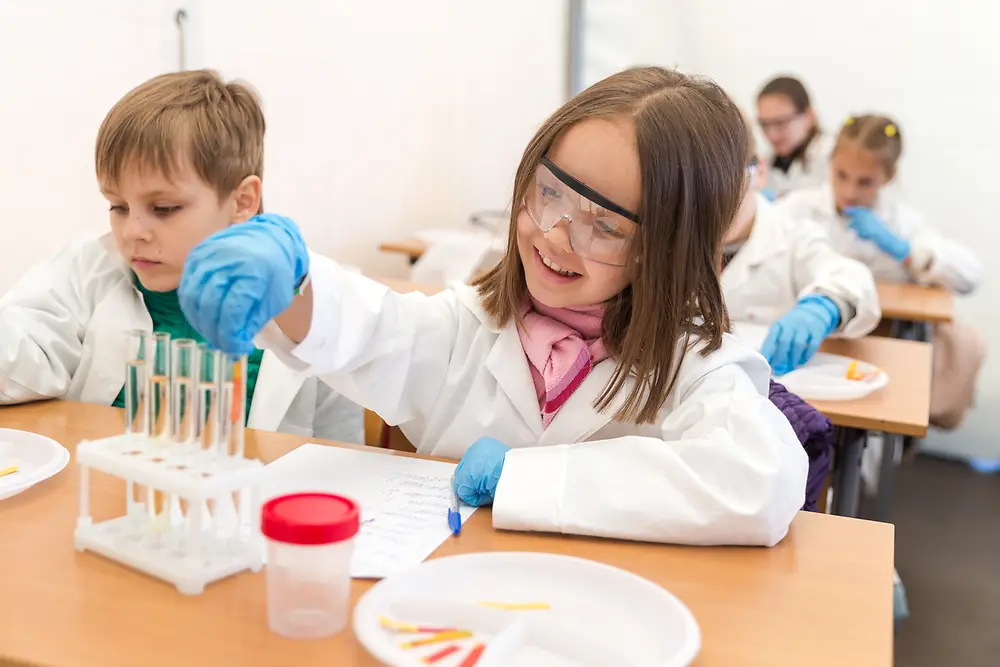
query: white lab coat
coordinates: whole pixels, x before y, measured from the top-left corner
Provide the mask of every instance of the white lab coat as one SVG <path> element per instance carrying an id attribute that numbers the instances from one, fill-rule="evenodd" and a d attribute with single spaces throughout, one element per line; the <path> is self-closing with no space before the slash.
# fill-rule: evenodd
<path id="1" fill-rule="evenodd" d="M 804 296 L 815 293 L 831 297 L 842 309 L 842 321 L 836 333 L 849 338 L 857 338 L 867 334 L 878 325 L 881 315 L 874 280 L 871 273 L 863 264 L 843 256 L 832 249 L 821 226 L 804 218 L 793 218 L 758 195 L 755 221 L 749 237 L 743 246 L 722 272 L 721 283 L 731 319 L 769 325 L 785 314 Z"/>
<path id="2" fill-rule="evenodd" d="M 827 184 L 818 188 L 796 192 L 778 202 L 777 207 L 796 218 L 810 218 L 823 226 L 835 250 L 867 265 L 877 279 L 900 282 L 913 282 L 944 287 L 959 293 L 973 292 L 982 279 L 982 264 L 974 252 L 960 244 L 943 236 L 925 222 L 919 212 L 901 202 L 895 193 L 883 189 L 875 208 L 876 213 L 890 229 L 911 243 L 911 260 L 909 268 L 883 252 L 873 242 L 860 239 L 849 226 L 849 220 L 836 212 L 831 185 Z"/>
<path id="3" fill-rule="evenodd" d="M 0 405 L 49 398 L 61 398 L 110 406 L 124 386 L 128 331 L 139 329 L 151 330 L 152 323 L 139 291 L 132 285 L 131 274 L 119 256 L 110 235 L 95 239 L 87 239 L 71 244 L 51 260 L 32 268 L 0 301 Z M 332 391 L 325 384 L 286 367 L 271 354 L 263 354 L 248 421 L 249 427 L 351 442 L 363 442 L 363 409 Z"/>
<path id="4" fill-rule="evenodd" d="M 381 284 L 345 271 L 329 260 L 314 255 L 311 266 L 315 305 L 310 333 L 297 347 L 271 322 L 257 340 L 294 367 L 320 374 L 337 390 L 377 413 L 390 424 L 398 424 L 420 453 L 458 459 L 477 438 L 489 435 L 511 446 L 498 484 L 492 516 L 495 528 L 560 532 L 674 543 L 772 545 L 780 541 L 803 501 L 808 458 L 787 421 L 768 399 L 769 366 L 760 355 L 727 334 L 722 348 L 705 358 L 692 350 L 681 366 L 676 385 L 654 424 L 640 425 L 611 422 L 611 417 L 625 398 L 621 394 L 608 411 L 599 414 L 592 405 L 613 373 L 614 361 L 601 361 L 563 406 L 547 429 L 543 429 L 535 389 L 515 326 L 495 327 L 473 287 L 457 284 L 435 296 L 394 293 Z"/>
<path id="5" fill-rule="evenodd" d="M 811 141 L 805 151 L 805 162 L 797 160 L 790 166 L 787 173 L 781 171 L 773 166 L 774 155 L 767 156 L 765 164 L 767 165 L 766 172 L 765 187 L 773 192 L 776 197 L 780 198 L 795 190 L 816 187 L 828 182 L 829 161 L 835 142 L 835 138 L 825 134 L 820 134 Z"/>

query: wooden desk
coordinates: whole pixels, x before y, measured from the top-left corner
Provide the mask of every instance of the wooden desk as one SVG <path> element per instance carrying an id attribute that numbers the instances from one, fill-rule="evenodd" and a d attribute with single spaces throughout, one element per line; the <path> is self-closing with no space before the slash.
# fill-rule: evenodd
<path id="1" fill-rule="evenodd" d="M 829 339 L 820 347 L 821 351 L 858 358 L 881 367 L 889 375 L 889 383 L 884 389 L 861 399 L 849 401 L 808 401 L 826 415 L 836 426 L 922 437 L 926 435 L 929 419 L 932 349 L 928 343 L 870 336 L 855 340 Z"/>
<path id="2" fill-rule="evenodd" d="M 209 586 L 202 596 L 183 597 L 172 587 L 94 555 L 75 553 L 72 536 L 77 512 L 78 474 L 73 462 L 60 475 L 14 498 L 0 501 L 0 662 L 41 667 L 154 667 L 201 666 L 376 666 L 349 629 L 326 641 L 294 641 L 281 638 L 267 631 L 264 574 L 243 574 Z M 575 555 L 624 568 L 670 589 L 691 608 L 701 627 L 704 645 L 696 666 L 890 667 L 892 660 L 892 598 L 893 526 L 817 514 L 799 514 L 785 540 L 773 549 L 676 547 L 604 540 L 492 531 L 489 510 L 480 510 L 463 529 L 462 537 L 447 541 L 434 556 L 481 551 L 527 550 Z M 0 426 L 34 431 L 49 436 L 74 450 L 78 440 L 120 434 L 123 420 L 119 410 L 63 401 L 0 409 Z M 123 483 L 92 473 L 91 512 L 98 519 L 123 511 Z M 247 448 L 268 462 L 306 441 L 299 437 L 247 431 Z M 352 583 L 352 602 L 371 586 L 367 581 Z"/>
<path id="3" fill-rule="evenodd" d="M 954 295 L 946 289 L 935 287 L 928 287 L 907 283 L 877 282 L 877 287 L 883 319 L 892 320 L 935 323 L 952 321 L 954 317 Z"/>
<path id="4" fill-rule="evenodd" d="M 407 256 L 411 264 L 415 263 L 427 249 L 427 243 L 417 238 L 412 237 L 381 243 L 378 249 L 383 252 L 403 254 Z"/>

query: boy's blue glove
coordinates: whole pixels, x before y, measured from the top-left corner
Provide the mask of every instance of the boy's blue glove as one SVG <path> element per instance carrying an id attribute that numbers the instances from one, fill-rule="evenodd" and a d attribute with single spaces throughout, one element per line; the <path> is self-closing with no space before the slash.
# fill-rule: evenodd
<path id="1" fill-rule="evenodd" d="M 862 207 L 849 207 L 844 209 L 844 213 L 850 220 L 849 225 L 859 238 L 872 242 L 884 252 L 901 262 L 910 255 L 910 243 L 892 232 L 885 224 L 870 208 Z"/>
<path id="2" fill-rule="evenodd" d="M 833 300 L 823 295 L 811 294 L 800 300 L 797 305 L 772 325 L 761 349 L 761 353 L 769 363 L 775 375 L 783 375 L 806 363 L 814 356 L 823 340 L 833 332 L 838 325 L 840 317 L 839 309 Z"/>
<path id="3" fill-rule="evenodd" d="M 297 226 L 291 219 L 272 214 L 263 214 L 215 233 L 196 246 L 187 257 L 178 291 L 180 306 L 189 323 L 214 347 L 231 354 L 247 354 L 253 351 L 253 339 L 269 321 L 289 307 L 297 287 L 308 272 L 309 258 L 306 245 Z"/>
<path id="4" fill-rule="evenodd" d="M 510 448 L 497 440 L 487 437 L 481 437 L 470 446 L 463 456 L 455 471 L 454 481 L 455 491 L 459 498 L 468 505 L 477 506 L 492 504 L 498 481 L 501 475 L 506 453 Z"/>

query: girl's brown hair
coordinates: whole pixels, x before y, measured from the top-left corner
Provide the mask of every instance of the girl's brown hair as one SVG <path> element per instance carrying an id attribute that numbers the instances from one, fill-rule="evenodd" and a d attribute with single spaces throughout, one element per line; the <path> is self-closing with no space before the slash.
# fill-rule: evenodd
<path id="1" fill-rule="evenodd" d="M 501 327 L 515 318 L 528 297 L 524 271 L 516 240 L 517 220 L 541 159 L 564 130 L 585 119 L 616 116 L 630 118 L 635 124 L 641 179 L 640 223 L 627 252 L 631 284 L 608 302 L 601 327 L 605 347 L 616 362 L 614 374 L 594 405 L 603 412 L 635 373 L 637 381 L 614 419 L 651 424 L 673 388 L 682 358 L 694 343 L 704 341 L 703 356 L 717 350 L 730 326 L 717 274 L 723 236 L 738 208 L 744 192 L 749 155 L 748 129 L 737 106 L 715 82 L 655 67 L 629 69 L 600 81 L 571 99 L 545 121 L 525 150 L 516 173 L 507 253 L 498 265 L 475 282 L 486 310 Z M 678 355 L 678 342 L 685 341 Z"/>
<path id="2" fill-rule="evenodd" d="M 849 116 L 845 121 L 838 135 L 834 149 L 834 153 L 847 144 L 852 144 L 874 154 L 882 163 L 889 177 L 893 177 L 903 149 L 901 134 L 898 124 L 892 119 L 882 115 L 869 114 L 858 116 Z"/>

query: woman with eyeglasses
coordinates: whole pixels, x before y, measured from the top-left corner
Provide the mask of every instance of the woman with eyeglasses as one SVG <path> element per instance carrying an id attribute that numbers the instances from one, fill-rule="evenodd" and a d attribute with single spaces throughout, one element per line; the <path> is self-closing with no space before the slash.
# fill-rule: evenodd
<path id="1" fill-rule="evenodd" d="M 767 180 L 763 192 L 771 198 L 781 197 L 793 190 L 818 186 L 826 182 L 829 158 L 832 148 L 832 139 L 822 132 L 805 86 L 797 78 L 781 76 L 771 80 L 761 89 L 757 99 L 757 120 L 764 136 L 771 147 L 772 153 L 768 160 Z"/>
<path id="2" fill-rule="evenodd" d="M 866 335 L 878 325 L 881 315 L 874 280 L 866 265 L 835 252 L 822 228 L 804 217 L 788 215 L 760 194 L 765 168 L 754 156 L 747 167 L 748 186 L 733 223 L 723 239 L 723 267 L 720 283 L 731 319 L 768 326 L 768 332 L 760 351 L 778 376 L 788 373 L 809 361 L 826 338 L 833 335 L 856 339 Z"/>

